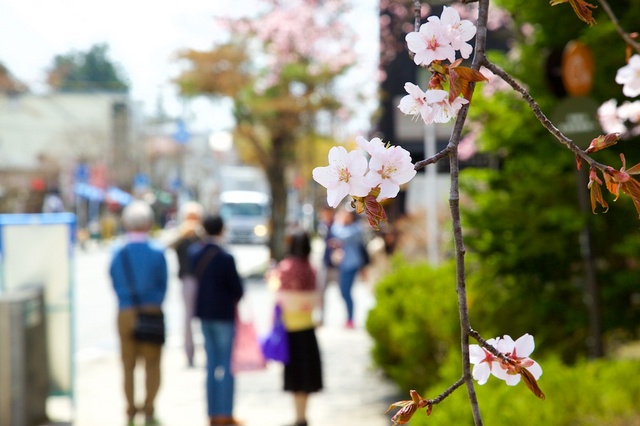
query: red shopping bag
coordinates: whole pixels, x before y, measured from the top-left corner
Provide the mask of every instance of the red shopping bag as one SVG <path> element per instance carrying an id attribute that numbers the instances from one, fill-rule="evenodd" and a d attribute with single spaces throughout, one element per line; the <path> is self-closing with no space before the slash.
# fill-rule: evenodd
<path id="1" fill-rule="evenodd" d="M 251 318 L 243 318 L 238 309 L 236 312 L 236 327 L 232 350 L 231 365 L 232 373 L 235 374 L 239 372 L 259 371 L 266 368 L 266 361 L 262 352 L 253 321 Z"/>

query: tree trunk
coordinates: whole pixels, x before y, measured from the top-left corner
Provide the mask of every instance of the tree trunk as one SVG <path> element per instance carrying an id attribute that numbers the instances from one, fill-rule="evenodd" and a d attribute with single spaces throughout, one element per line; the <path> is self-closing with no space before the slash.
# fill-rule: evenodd
<path id="1" fill-rule="evenodd" d="M 270 186 L 272 203 L 271 210 L 271 234 L 269 244 L 271 257 L 277 261 L 281 260 L 286 254 L 285 238 L 287 221 L 287 201 L 286 162 L 285 147 L 287 142 L 282 138 L 277 138 L 272 141 L 273 145 L 272 160 L 266 171 Z"/>

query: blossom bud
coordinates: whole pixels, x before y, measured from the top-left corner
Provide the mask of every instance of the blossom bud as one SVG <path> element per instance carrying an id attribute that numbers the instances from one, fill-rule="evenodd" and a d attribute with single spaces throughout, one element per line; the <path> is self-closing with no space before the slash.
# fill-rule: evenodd
<path id="1" fill-rule="evenodd" d="M 590 144 L 585 153 L 591 153 L 599 151 L 608 147 L 614 145 L 619 141 L 620 137 L 620 133 L 614 133 L 610 133 L 606 135 L 601 135 L 593 139 Z"/>

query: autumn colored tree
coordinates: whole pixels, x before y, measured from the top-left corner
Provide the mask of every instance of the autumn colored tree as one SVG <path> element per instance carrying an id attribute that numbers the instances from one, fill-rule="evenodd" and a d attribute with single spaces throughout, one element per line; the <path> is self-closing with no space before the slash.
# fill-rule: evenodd
<path id="1" fill-rule="evenodd" d="M 85 52 L 72 52 L 62 55 L 56 55 L 53 60 L 53 64 L 48 71 L 47 80 L 49 86 L 56 90 L 63 91 L 81 91 L 94 90 L 127 91 L 129 86 L 123 73 L 108 57 L 108 44 L 96 44 Z"/>
<path id="2" fill-rule="evenodd" d="M 8 95 L 12 95 L 27 91 L 28 87 L 13 76 L 9 69 L 0 62 L 0 92 Z"/>
<path id="3" fill-rule="evenodd" d="M 354 64 L 353 33 L 344 21 L 347 6 L 345 1 L 303 1 L 263 0 L 256 16 L 217 20 L 218 27 L 231 33 L 231 38 L 207 51 L 187 49 L 179 53 L 179 58 L 186 63 L 186 68 L 175 80 L 183 96 L 209 95 L 232 98 L 234 106 L 233 111 L 236 120 L 235 141 L 245 155 L 244 159 L 257 164 L 265 170 L 271 188 L 272 208 L 272 229 L 270 245 L 272 257 L 279 259 L 285 255 L 284 239 L 287 215 L 287 196 L 291 175 L 300 164 L 301 149 L 331 135 L 332 125 L 326 126 L 336 120 L 336 113 L 343 108 L 343 103 L 334 89 L 336 81 Z"/>

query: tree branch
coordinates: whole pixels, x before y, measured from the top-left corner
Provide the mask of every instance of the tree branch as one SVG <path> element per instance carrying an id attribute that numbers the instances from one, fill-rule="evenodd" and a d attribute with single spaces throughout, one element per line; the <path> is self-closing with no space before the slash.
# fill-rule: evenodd
<path id="1" fill-rule="evenodd" d="M 414 168 L 416 170 L 422 169 L 428 165 L 436 163 L 443 158 L 448 156 L 451 150 L 452 149 L 448 146 L 433 156 L 429 158 L 422 160 L 416 162 Z"/>
<path id="2" fill-rule="evenodd" d="M 453 393 L 458 387 L 462 386 L 465 382 L 464 377 L 462 377 L 459 379 L 453 384 L 438 396 L 436 398 L 427 400 L 428 405 L 435 405 L 440 403 Z"/>
<path id="3" fill-rule="evenodd" d="M 540 122 L 560 143 L 564 145 L 577 156 L 583 159 L 591 166 L 603 171 L 608 167 L 592 159 L 586 152 L 581 149 L 570 139 L 563 134 L 547 117 L 542 111 L 540 107 L 527 90 L 523 87 L 505 71 L 495 64 L 484 58 L 483 65 L 488 69 L 501 78 L 523 97 L 530 107 L 535 116 Z"/>
<path id="4" fill-rule="evenodd" d="M 598 0 L 598 1 L 614 25 L 618 33 L 623 40 L 630 46 L 640 54 L 640 43 L 636 42 L 628 33 L 623 30 L 617 18 L 611 9 L 607 1 L 605 0 Z"/>

